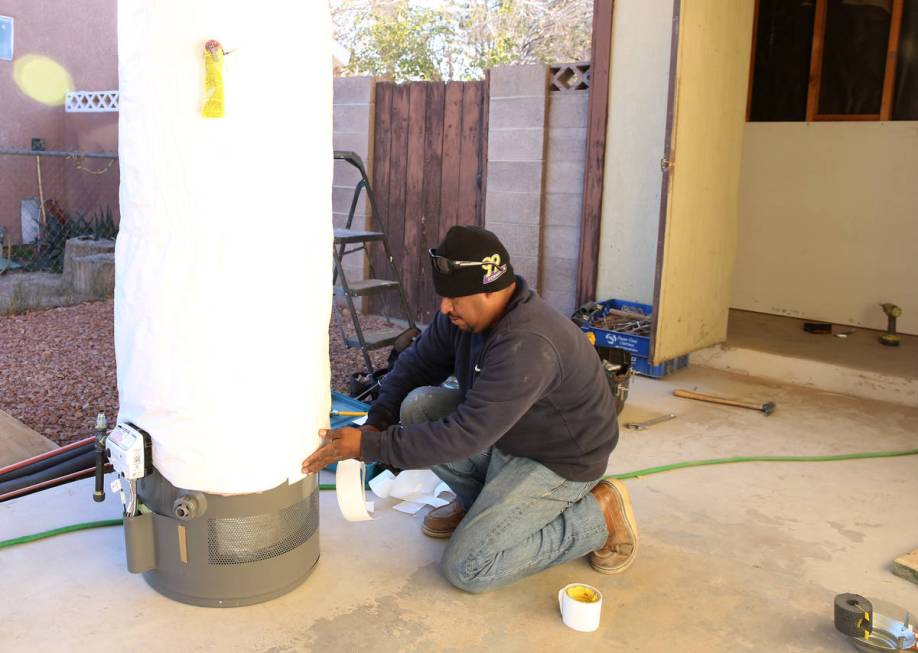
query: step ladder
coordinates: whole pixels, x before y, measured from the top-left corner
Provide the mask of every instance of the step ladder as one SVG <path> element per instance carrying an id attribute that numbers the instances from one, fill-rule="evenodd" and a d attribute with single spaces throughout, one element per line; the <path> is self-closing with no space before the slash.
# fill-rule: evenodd
<path id="1" fill-rule="evenodd" d="M 417 329 L 401 283 L 400 276 L 390 249 L 377 208 L 374 194 L 361 158 L 354 151 L 334 151 L 334 159 L 347 162 L 359 171 L 361 178 L 355 187 L 345 227 L 334 231 L 334 265 L 333 282 L 335 295 L 344 296 L 356 335 L 348 337 L 338 302 L 334 303 L 335 318 L 347 347 L 361 349 L 368 374 L 374 379 L 375 371 L 369 352 L 391 346 L 402 336 Z M 354 302 L 356 297 L 365 297 L 397 291 L 407 328 L 397 327 L 368 332 L 362 328 Z M 343 264 L 344 256 L 362 252 L 366 260 L 370 278 L 348 281 Z M 355 213 L 362 192 L 366 192 L 373 222 L 380 230 L 371 231 L 352 228 Z M 384 249 L 387 270 L 376 272 L 373 267 L 370 245 L 380 246 Z"/>

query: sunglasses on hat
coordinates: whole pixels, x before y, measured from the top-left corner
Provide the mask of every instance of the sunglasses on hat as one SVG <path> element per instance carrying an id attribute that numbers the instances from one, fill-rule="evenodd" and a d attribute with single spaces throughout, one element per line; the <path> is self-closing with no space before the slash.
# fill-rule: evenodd
<path id="1" fill-rule="evenodd" d="M 456 260 L 445 257 L 438 254 L 436 249 L 433 248 L 428 250 L 428 254 L 431 261 L 432 266 L 434 270 L 442 274 L 449 275 L 458 270 L 465 268 L 482 267 L 482 261 L 468 261 Z"/>

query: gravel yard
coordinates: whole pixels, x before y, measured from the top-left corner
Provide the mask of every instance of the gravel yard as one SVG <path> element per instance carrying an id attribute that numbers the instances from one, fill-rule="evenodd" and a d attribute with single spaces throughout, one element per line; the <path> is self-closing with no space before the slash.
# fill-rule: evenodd
<path id="1" fill-rule="evenodd" d="M 64 444 L 91 435 L 97 412 L 103 411 L 112 422 L 117 412 L 117 393 L 113 335 L 113 301 L 107 300 L 0 318 L 0 408 L 58 444 Z M 350 373 L 364 369 L 360 350 L 344 348 L 339 328 L 333 322 L 330 329 L 330 354 L 333 389 L 346 392 Z M 386 325 L 386 320 L 378 317 L 361 318 L 363 328 L 378 328 Z M 375 367 L 384 366 L 389 350 L 372 352 Z"/>

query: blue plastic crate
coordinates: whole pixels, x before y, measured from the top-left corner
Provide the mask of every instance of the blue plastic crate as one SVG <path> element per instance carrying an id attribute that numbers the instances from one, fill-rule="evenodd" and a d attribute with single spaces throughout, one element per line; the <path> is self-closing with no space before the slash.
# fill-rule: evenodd
<path id="1" fill-rule="evenodd" d="M 649 337 L 623 333 L 591 326 L 580 326 L 583 331 L 594 335 L 596 345 L 620 349 L 632 353 L 632 367 L 637 374 L 658 378 L 665 376 L 688 365 L 688 355 L 668 360 L 658 365 L 649 364 L 650 341 Z M 606 317 L 608 308 L 644 315 L 650 315 L 653 311 L 652 306 L 637 302 L 617 299 L 611 299 L 598 303 L 604 308 L 597 317 Z"/>
<path id="2" fill-rule="evenodd" d="M 369 405 L 356 399 L 335 391 L 331 392 L 332 397 L 331 410 L 359 412 L 365 412 L 369 410 Z M 361 418 L 349 416 L 332 416 L 330 422 L 330 428 L 337 429 L 351 425 L 352 423 Z"/>
<path id="3" fill-rule="evenodd" d="M 335 391 L 331 392 L 332 397 L 331 410 L 345 411 L 364 412 L 369 410 L 370 405 Z M 350 416 L 332 416 L 330 419 L 330 428 L 337 429 L 353 425 L 353 422 L 361 418 Z M 366 464 L 366 472 L 365 479 L 367 482 L 376 476 L 381 470 L 375 462 Z M 336 462 L 325 467 L 325 469 L 332 472 L 336 471 Z"/>

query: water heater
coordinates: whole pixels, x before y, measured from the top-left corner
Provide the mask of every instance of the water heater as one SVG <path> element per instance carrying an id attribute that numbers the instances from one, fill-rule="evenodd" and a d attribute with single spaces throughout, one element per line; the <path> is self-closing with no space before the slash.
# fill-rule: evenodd
<path id="1" fill-rule="evenodd" d="M 317 478 L 300 474 L 300 463 L 317 445 L 317 431 L 329 423 L 328 327 L 332 281 L 332 66 L 329 10 L 326 2 L 243 3 L 239 0 L 118 0 L 120 206 L 121 220 L 116 250 L 115 335 L 119 397 L 118 425 L 104 443 L 125 494 L 127 565 L 161 593 L 187 603 L 211 606 L 243 605 L 269 599 L 295 587 L 307 577 L 319 557 Z"/>

